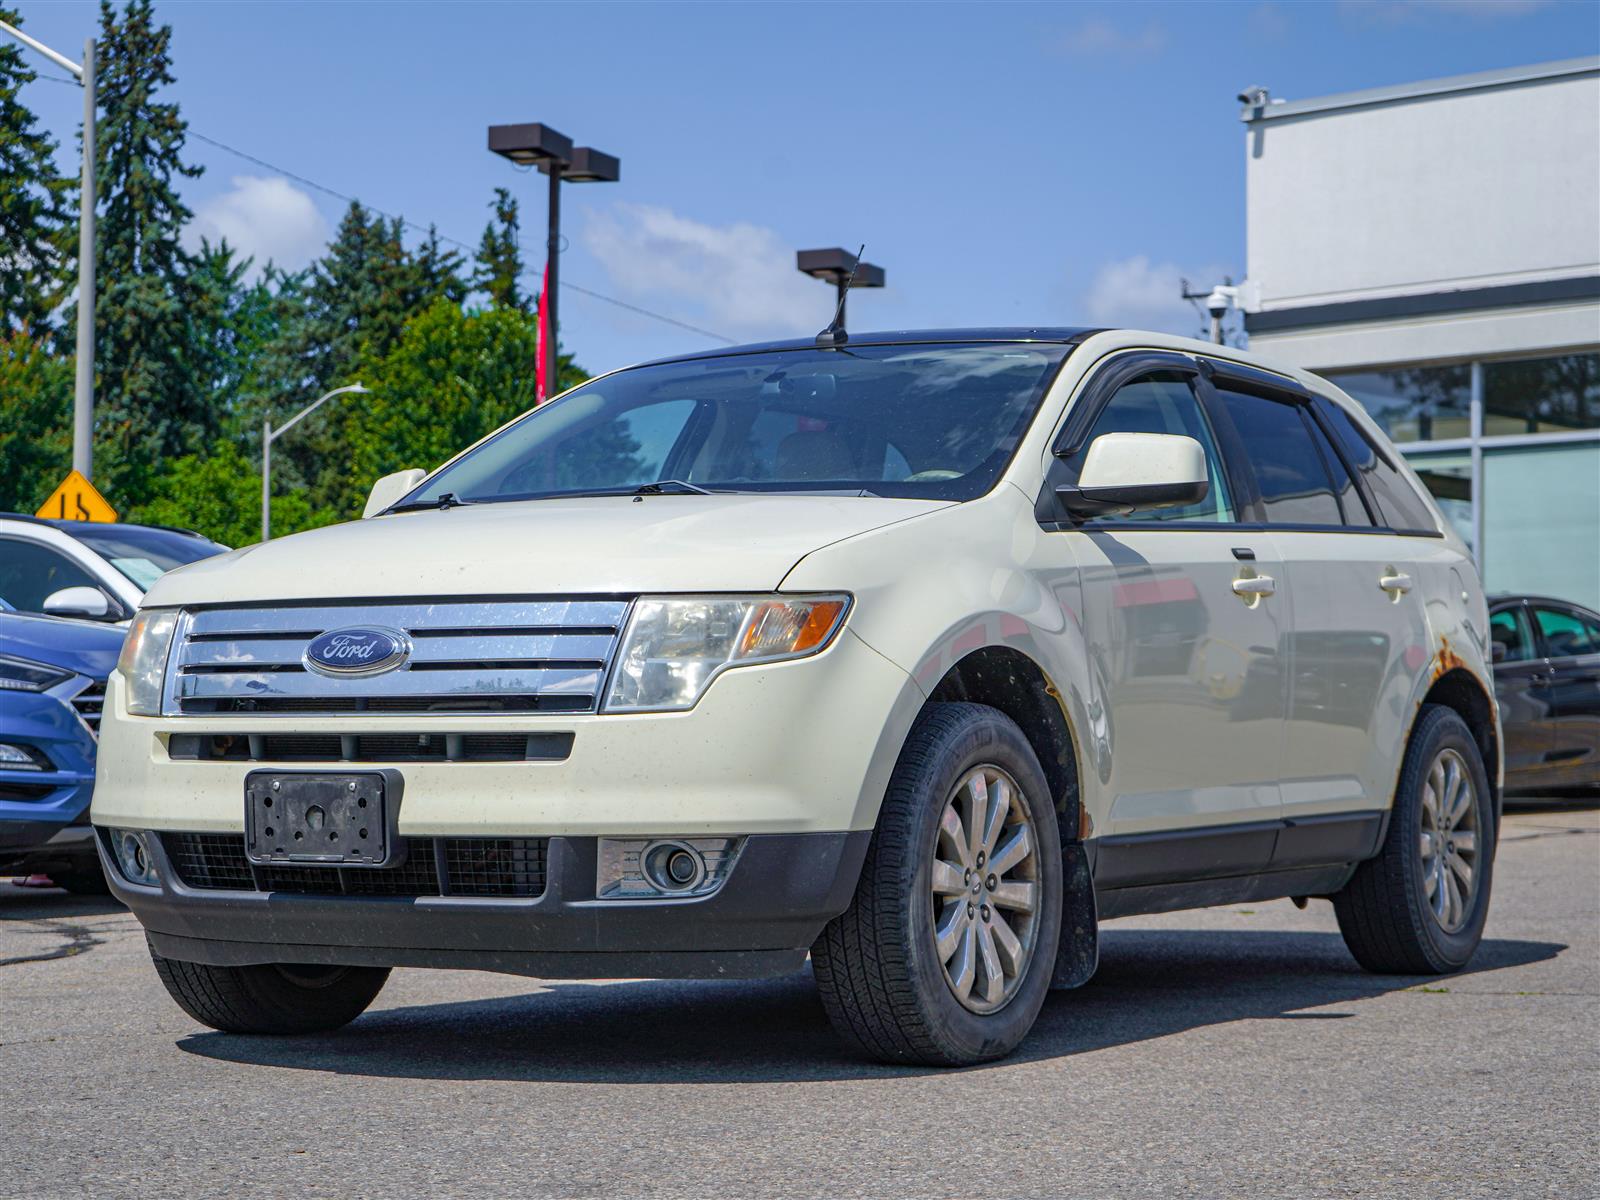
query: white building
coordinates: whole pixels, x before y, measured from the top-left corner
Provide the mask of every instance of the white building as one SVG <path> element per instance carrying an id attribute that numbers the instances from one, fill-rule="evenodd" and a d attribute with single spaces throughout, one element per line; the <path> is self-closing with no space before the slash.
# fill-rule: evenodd
<path id="1" fill-rule="evenodd" d="M 1327 375 L 1368 406 L 1430 486 L 1478 554 L 1490 590 L 1538 592 L 1600 608 L 1600 58 L 1583 58 L 1287 103 L 1258 88 L 1245 94 L 1248 278 L 1240 294 L 1251 348 Z"/>

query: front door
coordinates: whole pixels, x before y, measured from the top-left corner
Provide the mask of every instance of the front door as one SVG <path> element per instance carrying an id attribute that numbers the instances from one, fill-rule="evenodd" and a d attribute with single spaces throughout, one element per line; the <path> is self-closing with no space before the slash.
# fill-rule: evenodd
<path id="1" fill-rule="evenodd" d="M 1553 711 L 1546 757 L 1545 781 L 1552 787 L 1592 786 L 1600 782 L 1600 621 L 1582 610 L 1535 600 L 1530 602 L 1534 622 L 1541 637 L 1550 675 L 1549 688 Z"/>
<path id="2" fill-rule="evenodd" d="M 1181 434 L 1197 439 L 1206 451 L 1211 487 L 1205 500 L 1185 508 L 1159 509 L 1065 527 L 1080 573 L 1096 710 L 1110 750 L 1109 802 L 1097 880 L 1115 886 L 1159 881 L 1172 854 L 1185 860 L 1171 877 L 1249 873 L 1267 865 L 1280 808 L 1278 777 L 1284 723 L 1283 596 L 1275 592 L 1281 569 L 1270 538 L 1237 526 L 1237 509 L 1213 429 L 1194 388 L 1195 365 L 1183 356 L 1172 356 L 1173 366 L 1136 375 L 1114 390 L 1089 425 L 1062 447 L 1053 482 L 1074 483 L 1093 438 L 1112 431 Z M 1189 830 L 1166 851 L 1135 847 L 1139 835 L 1170 835 Z"/>

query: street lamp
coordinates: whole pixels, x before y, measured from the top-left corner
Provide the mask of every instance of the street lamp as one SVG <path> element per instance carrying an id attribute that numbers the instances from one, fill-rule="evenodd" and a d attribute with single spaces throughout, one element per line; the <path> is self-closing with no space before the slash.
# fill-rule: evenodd
<path id="1" fill-rule="evenodd" d="M 541 123 L 491 126 L 488 130 L 488 148 L 516 164 L 536 166 L 549 177 L 548 202 L 547 265 L 544 302 L 549 327 L 545 347 L 545 376 L 550 392 L 558 391 L 557 312 L 560 236 L 560 183 L 564 180 L 572 182 L 617 182 L 620 178 L 620 159 L 589 147 L 574 147 L 571 139 Z"/>
<path id="2" fill-rule="evenodd" d="M 328 400 L 336 396 L 347 393 L 367 394 L 371 391 L 358 382 L 329 391 L 275 430 L 268 419 L 263 419 L 262 458 L 261 528 L 261 539 L 263 543 L 270 538 L 270 480 L 271 446 L 274 441 Z"/>
<path id="3" fill-rule="evenodd" d="M 83 87 L 84 102 L 80 204 L 79 256 L 72 467 L 87 480 L 92 480 L 93 452 L 93 419 L 95 264 L 95 138 L 96 124 L 95 40 L 86 40 L 81 66 L 1 20 L 0 32 L 7 33 L 77 77 Z"/>
<path id="4" fill-rule="evenodd" d="M 799 250 L 796 257 L 798 271 L 834 285 L 837 292 L 837 323 L 840 330 L 844 328 L 845 302 L 848 288 L 880 288 L 885 286 L 886 274 L 882 267 L 865 262 L 858 262 L 857 256 L 841 248 Z"/>

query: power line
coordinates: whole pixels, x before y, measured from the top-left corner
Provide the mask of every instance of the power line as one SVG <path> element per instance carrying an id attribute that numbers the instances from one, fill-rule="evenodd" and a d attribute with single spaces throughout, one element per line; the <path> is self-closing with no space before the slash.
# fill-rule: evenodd
<path id="1" fill-rule="evenodd" d="M 224 152 L 285 177 L 323 194 L 347 203 L 356 203 L 411 230 L 433 237 L 471 254 L 475 253 L 474 247 L 462 240 L 439 233 L 434 225 L 425 227 L 400 215 L 386 212 L 349 195 L 293 172 L 199 132 L 191 126 L 187 130 L 187 135 Z M 737 340 L 682 320 L 642 307 L 576 284 L 568 280 L 562 280 L 561 287 L 639 315 L 645 316 L 729 345 L 737 344 Z M 76 86 L 78 81 L 48 74 L 36 74 L 36 78 Z M 531 279 L 537 274 L 532 268 L 524 267 L 522 274 Z M 519 240 L 518 248 L 527 251 L 531 248 Z"/>

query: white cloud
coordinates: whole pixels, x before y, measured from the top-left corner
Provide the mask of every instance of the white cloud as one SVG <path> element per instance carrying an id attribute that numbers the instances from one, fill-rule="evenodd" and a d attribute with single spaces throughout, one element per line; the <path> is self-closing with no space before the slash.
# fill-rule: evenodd
<path id="1" fill-rule="evenodd" d="M 216 243 L 224 239 L 243 257 L 254 257 L 252 276 L 257 275 L 269 261 L 286 270 L 298 270 L 323 251 L 330 234 L 329 226 L 309 196 L 283 178 L 241 175 L 231 178 L 232 188 L 201 203 L 183 238 L 189 249 L 197 248 L 202 237 Z"/>
<path id="2" fill-rule="evenodd" d="M 1399 24 L 1435 16 L 1453 17 L 1462 16 L 1484 20 L 1521 17 L 1548 7 L 1553 0 L 1341 0 L 1341 7 L 1346 14 L 1372 23 Z"/>
<path id="3" fill-rule="evenodd" d="M 1073 54 L 1085 56 L 1101 56 L 1110 54 L 1128 56 L 1157 54 L 1165 48 L 1168 40 L 1166 30 L 1153 22 L 1136 32 L 1122 30 L 1105 18 L 1090 18 L 1061 37 L 1058 43 L 1061 49 Z"/>
<path id="4" fill-rule="evenodd" d="M 630 298 L 670 301 L 672 312 L 732 336 L 814 333 L 829 317 L 827 291 L 795 270 L 795 250 L 770 228 L 744 222 L 715 227 L 658 206 L 620 203 L 609 209 L 586 211 L 582 242 L 607 270 L 615 286 Z"/>
<path id="5" fill-rule="evenodd" d="M 1153 263 L 1144 254 L 1104 264 L 1095 275 L 1085 300 L 1085 309 L 1093 324 L 1133 327 L 1193 336 L 1205 323 L 1192 304 L 1182 298 L 1182 280 L 1187 278 L 1193 290 L 1208 288 L 1222 281 L 1224 269 L 1212 267 L 1185 270 L 1170 262 Z"/>

